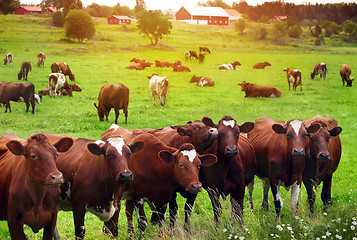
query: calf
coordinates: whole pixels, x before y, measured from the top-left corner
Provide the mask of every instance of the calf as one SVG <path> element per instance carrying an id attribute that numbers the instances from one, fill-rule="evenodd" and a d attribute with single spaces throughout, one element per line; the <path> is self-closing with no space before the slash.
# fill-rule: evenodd
<path id="1" fill-rule="evenodd" d="M 28 75 L 31 70 L 32 70 L 31 63 L 28 61 L 24 61 L 21 66 L 21 69 L 19 73 L 18 74 L 18 80 L 22 80 L 20 79 L 27 81 Z"/>
<path id="2" fill-rule="evenodd" d="M 69 95 L 70 97 L 73 96 L 73 91 L 80 92 L 83 90 L 75 83 L 74 84 L 70 84 L 68 85 L 68 89 L 62 88 L 61 92 L 63 96 L 64 95 Z"/>
<path id="3" fill-rule="evenodd" d="M 52 63 L 51 68 L 52 73 L 61 73 L 65 75 L 69 76 L 69 77 L 71 81 L 75 81 L 75 76 L 71 71 L 68 64 L 61 62 L 54 62 L 56 63 Z"/>
<path id="4" fill-rule="evenodd" d="M 315 66 L 313 71 L 310 76 L 311 76 L 311 79 L 314 79 L 315 76 L 319 74 L 320 74 L 320 80 L 322 76 L 325 81 L 327 70 L 327 65 L 324 63 L 317 63 Z"/>
<path id="5" fill-rule="evenodd" d="M 340 75 L 342 79 L 343 85 L 344 87 L 345 83 L 345 80 L 347 84 L 345 85 L 348 87 L 352 87 L 352 82 L 354 79 L 355 78 L 350 78 L 351 73 L 351 69 L 349 65 L 345 64 L 344 64 L 340 66 Z"/>
<path id="6" fill-rule="evenodd" d="M 38 62 L 37 63 L 38 67 L 41 67 L 41 64 L 44 68 L 44 63 L 46 59 L 46 57 L 44 53 L 43 52 L 39 52 L 37 55 Z"/>
<path id="7" fill-rule="evenodd" d="M 165 61 L 161 61 L 155 60 L 155 66 L 158 67 L 170 67 L 173 65 L 169 62 Z"/>
<path id="8" fill-rule="evenodd" d="M 18 101 L 22 98 L 26 105 L 26 111 L 27 113 L 31 102 L 32 112 L 32 114 L 34 114 L 35 106 L 35 96 L 34 98 L 35 89 L 34 85 L 32 83 L 24 82 L 7 82 L 9 83 L 0 82 L 0 103 L 5 104 L 6 108 L 5 107 L 5 112 L 6 114 L 8 108 L 10 113 L 11 111 L 10 101 Z"/>
<path id="9" fill-rule="evenodd" d="M 166 77 L 161 77 L 155 74 L 150 77 L 149 75 L 147 78 L 150 79 L 149 86 L 150 92 L 153 98 L 153 105 L 155 105 L 155 97 L 157 94 L 160 101 L 160 105 L 163 106 L 164 106 L 166 102 L 166 98 L 169 82 Z"/>
<path id="10" fill-rule="evenodd" d="M 191 71 L 187 66 L 181 65 L 176 65 L 178 66 L 173 66 L 173 71 L 176 72 L 191 72 Z"/>
<path id="11" fill-rule="evenodd" d="M 236 70 L 236 66 L 241 65 L 238 61 L 234 61 L 233 63 L 227 64 L 223 64 L 219 66 L 219 70 Z"/>
<path id="12" fill-rule="evenodd" d="M 69 85 L 64 74 L 60 73 L 53 73 L 49 75 L 49 96 L 52 97 L 52 96 L 57 97 L 57 95 L 61 96 L 62 94 L 62 88 L 69 90 Z"/>
<path id="13" fill-rule="evenodd" d="M 125 124 L 127 124 L 128 109 L 129 99 L 129 88 L 121 83 L 117 84 L 109 83 L 101 87 L 99 92 L 98 99 L 98 107 L 95 102 L 94 105 L 97 109 L 98 114 L 100 121 L 104 121 L 104 116 L 106 117 L 106 121 L 108 121 L 108 117 L 111 109 L 113 108 L 115 112 L 115 122 L 116 124 L 119 114 L 119 110 L 122 109 L 125 116 Z"/>
<path id="14" fill-rule="evenodd" d="M 262 86 L 250 83 L 246 83 L 245 81 L 242 81 L 244 82 L 237 84 L 241 86 L 241 91 L 244 91 L 245 93 L 245 97 L 260 97 L 273 98 L 280 97 L 281 95 L 281 90 L 280 92 L 277 88 L 270 86 Z"/>
<path id="15" fill-rule="evenodd" d="M 267 66 L 271 66 L 272 65 L 268 62 L 259 62 L 261 63 L 257 63 L 253 65 L 253 68 L 256 69 L 263 69 Z"/>
<path id="16" fill-rule="evenodd" d="M 27 140 L 23 140 L 14 135 L 5 133 L 0 138 L 0 158 L 1 162 L 0 167 L 0 220 L 7 220 L 11 239 L 27 239 L 23 229 L 24 224 L 30 227 L 34 233 L 38 233 L 40 229 L 43 229 L 43 239 L 52 240 L 57 218 L 57 203 L 59 198 L 60 192 L 59 186 L 63 183 L 63 175 L 56 167 L 55 163 L 57 156 L 57 152 L 65 152 L 70 148 L 73 142 L 71 138 L 62 138 L 52 145 L 43 134 L 35 134 L 30 136 Z"/>
<path id="17" fill-rule="evenodd" d="M 201 53 L 202 52 L 206 52 L 210 54 L 211 53 L 209 49 L 210 48 L 204 47 L 199 47 L 199 52 Z"/>
<path id="18" fill-rule="evenodd" d="M 205 58 L 205 54 L 200 53 L 198 59 L 199 59 L 199 63 L 203 63 Z"/>
<path id="19" fill-rule="evenodd" d="M 301 85 L 300 86 L 300 91 L 302 91 L 302 85 L 301 72 L 299 70 L 295 69 L 288 68 L 283 70 L 284 71 L 286 71 L 287 80 L 289 85 L 289 91 L 290 89 L 290 84 L 294 85 L 293 86 L 293 90 L 296 91 L 297 86 Z"/>
<path id="20" fill-rule="evenodd" d="M 4 60 L 4 65 L 9 66 L 11 65 L 9 64 L 11 64 L 13 68 L 13 55 L 11 53 L 7 53 Z"/>
<path id="21" fill-rule="evenodd" d="M 190 83 L 194 83 L 195 82 L 197 83 L 196 86 L 202 86 L 200 87 L 207 86 L 214 86 L 215 84 L 215 83 L 212 79 L 205 77 L 196 77 L 195 75 L 191 78 Z"/>

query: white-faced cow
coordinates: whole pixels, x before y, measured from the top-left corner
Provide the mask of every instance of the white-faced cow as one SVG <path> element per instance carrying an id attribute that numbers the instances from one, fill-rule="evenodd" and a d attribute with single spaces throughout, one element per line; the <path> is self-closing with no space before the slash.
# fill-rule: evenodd
<path id="1" fill-rule="evenodd" d="M 326 63 L 317 63 L 315 66 L 313 71 L 310 76 L 311 76 L 311 79 L 314 79 L 315 76 L 319 74 L 320 74 L 320 78 L 321 80 L 322 76 L 325 81 L 327 71 L 327 67 Z"/>
<path id="2" fill-rule="evenodd" d="M 13 55 L 11 53 L 7 53 L 4 60 L 4 65 L 9 66 L 10 66 L 10 63 L 13 67 Z"/>

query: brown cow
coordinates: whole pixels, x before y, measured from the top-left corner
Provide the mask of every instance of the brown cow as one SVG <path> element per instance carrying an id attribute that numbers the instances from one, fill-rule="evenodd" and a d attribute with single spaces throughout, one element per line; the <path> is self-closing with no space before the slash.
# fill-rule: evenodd
<path id="1" fill-rule="evenodd" d="M 197 51 L 191 50 L 187 52 L 189 52 L 189 57 L 190 59 L 194 58 L 198 59 L 198 56 L 196 52 Z"/>
<path id="2" fill-rule="evenodd" d="M 181 65 L 176 65 L 178 66 L 173 66 L 173 71 L 176 72 L 191 72 L 191 71 L 187 66 Z"/>
<path id="3" fill-rule="evenodd" d="M 318 123 L 321 127 L 317 133 L 311 134 L 310 139 L 309 149 L 310 154 L 307 156 L 305 168 L 303 172 L 303 180 L 308 196 L 308 202 L 310 206 L 310 212 L 314 214 L 315 193 L 313 187 L 317 187 L 323 181 L 323 185 L 321 193 L 321 198 L 325 207 L 332 203 L 331 198 L 332 175 L 336 170 L 340 161 L 341 155 L 341 141 L 339 135 L 343 129 L 338 126 L 337 121 L 332 118 L 324 117 L 318 115 L 310 119 L 304 121 L 307 127 L 313 124 Z"/>
<path id="4" fill-rule="evenodd" d="M 205 56 L 205 54 L 201 53 L 200 53 L 198 57 L 199 61 L 200 64 L 204 62 Z"/>
<path id="5" fill-rule="evenodd" d="M 130 155 L 143 147 L 144 143 L 139 141 L 135 142 L 129 146 L 125 142 L 123 138 L 115 136 L 111 136 L 105 141 L 98 140 L 98 141 L 81 138 L 74 139 L 74 143 L 70 150 L 59 155 L 56 163 L 57 167 L 63 174 L 64 182 L 61 186 L 61 191 L 60 200 L 58 204 L 58 210 L 69 211 L 73 211 L 74 222 L 76 239 L 83 239 L 85 235 L 84 218 L 86 212 L 90 212 L 95 215 L 102 221 L 108 221 L 114 214 L 124 191 L 124 184 L 129 183 L 132 179 L 132 173 L 128 167 Z M 61 139 L 62 135 L 46 134 L 51 141 L 56 141 L 57 137 Z M 117 235 L 117 231 L 112 233 Z"/>
<path id="6" fill-rule="evenodd" d="M 195 82 L 197 83 L 196 86 L 202 86 L 200 87 L 207 86 L 214 86 L 215 84 L 215 83 L 211 78 L 203 77 L 196 77 L 195 75 L 191 78 L 190 83 L 194 83 Z"/>
<path id="7" fill-rule="evenodd" d="M 13 68 L 13 55 L 11 53 L 7 53 L 4 60 L 4 65 L 9 66 L 11 65 L 9 64 L 11 64 Z"/>
<path id="8" fill-rule="evenodd" d="M 178 61 L 176 61 L 172 63 L 172 67 L 182 65 L 182 63 L 179 59 Z"/>
<path id="9" fill-rule="evenodd" d="M 80 92 L 83 90 L 75 83 L 73 84 L 69 84 L 68 86 L 68 90 L 64 88 L 63 87 L 61 91 L 62 95 L 69 95 L 70 97 L 73 96 L 73 91 Z"/>
<path id="10" fill-rule="evenodd" d="M 124 68 L 127 68 L 125 69 L 140 70 L 144 70 L 145 68 L 145 66 L 141 63 L 134 63 L 136 64 L 132 64 Z"/>
<path id="11" fill-rule="evenodd" d="M 172 65 L 172 63 L 165 61 L 163 61 L 155 60 L 155 66 L 158 67 L 171 67 Z"/>
<path id="12" fill-rule="evenodd" d="M 20 72 L 18 74 L 18 80 L 22 80 L 20 79 L 27 81 L 28 75 L 31 70 L 32 70 L 31 63 L 28 61 L 24 61 L 21 66 Z"/>
<path id="13" fill-rule="evenodd" d="M 265 69 L 266 66 L 270 66 L 272 65 L 268 62 L 260 62 L 258 63 L 257 63 L 253 65 L 253 69 Z"/>
<path id="14" fill-rule="evenodd" d="M 95 102 L 94 105 L 97 109 L 98 114 L 100 121 L 104 121 L 104 116 L 106 117 L 106 121 L 108 121 L 108 117 L 111 109 L 113 108 L 115 112 L 115 122 L 116 124 L 119 114 L 119 110 L 122 109 L 125 116 L 125 124 L 127 124 L 128 109 L 129 99 L 129 88 L 122 84 L 117 84 L 109 83 L 101 87 L 98 97 L 98 107 Z"/>
<path id="15" fill-rule="evenodd" d="M 305 165 L 305 154 L 307 151 L 309 141 L 308 136 L 319 131 L 320 124 L 313 124 L 307 128 L 301 120 L 294 120 L 286 122 L 277 121 L 265 116 L 254 121 L 254 129 L 248 134 L 248 138 L 254 147 L 257 160 L 257 176 L 264 179 L 264 194 L 262 206 L 263 210 L 269 210 L 268 199 L 269 185 L 273 193 L 276 213 L 280 218 L 280 214 L 283 204 L 282 199 L 278 187 L 283 186 L 288 189 L 292 188 L 291 197 L 291 206 L 295 214 L 297 210 L 299 192 L 301 187 L 302 179 L 302 175 Z"/>
<path id="16" fill-rule="evenodd" d="M 296 87 L 300 85 L 300 92 L 302 91 L 301 74 L 301 72 L 299 70 L 295 69 L 288 68 L 283 70 L 285 73 L 286 71 L 286 78 L 288 79 L 289 87 L 289 91 L 290 89 L 290 84 L 294 85 L 293 86 L 293 90 L 296 91 Z"/>
<path id="17" fill-rule="evenodd" d="M 241 91 L 244 91 L 245 93 L 245 97 L 253 97 L 251 98 L 258 97 L 274 98 L 282 96 L 281 95 L 281 91 L 274 87 L 270 86 L 263 86 L 250 83 L 246 83 L 245 81 L 242 81 L 244 82 L 237 84 L 241 86 Z"/>
<path id="18" fill-rule="evenodd" d="M 211 53 L 209 49 L 210 48 L 204 47 L 199 47 L 199 52 L 201 53 L 202 52 L 206 52 L 210 54 Z"/>
<path id="19" fill-rule="evenodd" d="M 35 134 L 31 136 L 26 140 L 23 140 L 14 135 L 5 133 L 1 136 L 0 141 L 0 220 L 7 220 L 11 239 L 27 239 L 23 230 L 23 225 L 26 224 L 36 233 L 43 228 L 43 239 L 52 240 L 57 218 L 57 204 L 60 193 L 59 185 L 64 182 L 62 173 L 58 171 L 55 164 L 57 152 L 65 152 L 70 148 L 73 142 L 71 138 L 62 138 L 52 146 L 43 134 Z"/>
<path id="20" fill-rule="evenodd" d="M 354 78 L 351 79 L 350 77 L 351 73 L 351 69 L 349 65 L 345 64 L 344 64 L 340 66 L 340 75 L 342 79 L 343 85 L 343 86 L 345 85 L 345 81 L 347 82 L 346 87 L 352 87 L 352 80 L 353 82 Z"/>
<path id="21" fill-rule="evenodd" d="M 10 113 L 11 111 L 10 101 L 18 101 L 22 98 L 26 105 L 26 112 L 28 112 L 30 104 L 31 103 L 32 110 L 32 114 L 34 114 L 35 108 L 35 98 L 34 96 L 35 88 L 33 84 L 28 82 L 7 82 L 9 83 L 0 82 L 0 103 L 4 104 L 6 105 L 5 112 L 6 113 L 8 108 Z"/>
<path id="22" fill-rule="evenodd" d="M 38 62 L 37 63 L 38 67 L 41 67 L 41 64 L 44 68 L 44 63 L 46 59 L 46 57 L 44 53 L 43 52 L 39 52 L 37 55 Z"/>
<path id="23" fill-rule="evenodd" d="M 320 78 L 321 80 L 322 76 L 325 81 L 327 70 L 327 65 L 324 63 L 317 63 L 315 66 L 313 71 L 310 76 L 311 76 L 311 79 L 314 79 L 315 76 L 319 74 L 320 74 Z"/>
<path id="24" fill-rule="evenodd" d="M 241 64 L 237 61 L 232 62 L 234 63 L 227 64 L 223 64 L 219 66 L 219 70 L 236 70 L 236 66 L 240 66 Z"/>
<path id="25" fill-rule="evenodd" d="M 68 75 L 71 81 L 75 81 L 75 76 L 71 71 L 68 64 L 61 62 L 54 62 L 53 64 L 52 62 L 51 69 L 52 73 L 63 73 L 64 75 Z"/>

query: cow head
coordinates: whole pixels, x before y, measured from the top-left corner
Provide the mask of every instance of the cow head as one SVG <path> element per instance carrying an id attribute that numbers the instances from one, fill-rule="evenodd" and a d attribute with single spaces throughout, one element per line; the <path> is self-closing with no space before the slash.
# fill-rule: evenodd
<path id="1" fill-rule="evenodd" d="M 315 72 L 312 72 L 310 75 L 311 79 L 314 79 L 315 75 L 316 76 Z"/>
<path id="2" fill-rule="evenodd" d="M 71 81 L 75 81 L 75 75 L 71 73 L 70 72 L 69 77 Z"/>
<path id="3" fill-rule="evenodd" d="M 264 62 L 265 66 L 270 66 L 272 65 L 268 62 Z"/>
<path id="4" fill-rule="evenodd" d="M 352 87 L 352 83 L 354 79 L 355 78 L 350 78 L 346 80 L 347 84 L 347 87 Z"/>
<path id="5" fill-rule="evenodd" d="M 23 76 L 22 73 L 22 71 L 20 71 L 17 76 L 18 76 L 18 80 L 21 80 Z"/>
<path id="6" fill-rule="evenodd" d="M 224 116 L 216 126 L 211 119 L 205 116 L 202 120 L 205 124 L 209 126 L 216 127 L 218 131 L 218 137 L 217 146 L 218 154 L 221 154 L 227 157 L 232 157 L 238 154 L 238 141 L 240 132 L 247 133 L 251 131 L 254 127 L 254 122 L 247 122 L 240 126 L 237 124 L 236 120 L 229 116 Z"/>
<path id="7" fill-rule="evenodd" d="M 247 84 L 244 80 L 242 83 L 238 83 L 239 86 L 241 86 L 241 91 L 246 91 L 249 84 L 248 82 Z"/>
<path id="8" fill-rule="evenodd" d="M 74 91 L 80 92 L 83 90 L 75 83 L 70 85 L 69 84 L 69 88 L 73 89 L 71 90 Z"/>
<path id="9" fill-rule="evenodd" d="M 195 75 L 191 78 L 190 83 L 192 83 L 197 82 L 197 81 L 202 78 L 198 77 L 196 77 Z"/>
<path id="10" fill-rule="evenodd" d="M 72 145 L 74 141 L 70 138 L 66 137 L 61 139 L 54 145 L 50 144 L 47 138 L 42 134 L 41 133 L 30 136 L 25 143 L 16 140 L 10 141 L 6 144 L 7 148 L 15 155 L 20 156 L 24 156 L 26 160 L 26 174 L 27 179 L 32 183 L 40 185 L 45 185 L 51 187 L 57 187 L 63 183 L 63 177 L 62 173 L 58 171 L 55 163 L 57 156 L 57 152 L 66 152 Z"/>
<path id="11" fill-rule="evenodd" d="M 214 127 L 209 126 L 205 125 L 202 121 L 196 121 L 192 122 L 187 122 L 184 126 L 180 126 L 177 128 L 177 132 L 182 136 L 186 136 L 190 137 L 191 143 L 195 146 L 197 153 L 198 151 L 201 155 L 208 147 L 210 147 L 213 143 L 218 137 L 218 130 Z"/>
<path id="12" fill-rule="evenodd" d="M 94 105 L 97 109 L 97 111 L 99 118 L 100 121 L 104 121 L 104 114 L 103 110 L 101 106 L 97 106 L 95 102 Z"/>
<path id="13" fill-rule="evenodd" d="M 174 153 L 172 153 L 166 150 L 159 151 L 159 157 L 164 161 L 168 163 L 174 163 L 174 176 L 177 182 L 187 191 L 193 193 L 199 193 L 202 189 L 202 185 L 198 178 L 199 170 L 202 165 L 206 167 L 216 163 L 217 159 L 214 155 L 210 154 L 202 155 L 198 155 L 193 145 L 188 143 L 186 143 L 181 146 L 179 150 Z"/>
<path id="14" fill-rule="evenodd" d="M 112 176 L 115 181 L 123 184 L 132 181 L 132 172 L 129 170 L 128 165 L 130 157 L 133 152 L 136 152 L 141 150 L 144 144 L 142 141 L 135 142 L 129 146 L 125 143 L 124 139 L 120 137 L 115 136 L 110 138 L 105 142 L 100 140 L 93 143 L 89 143 L 87 146 L 88 150 L 93 154 L 98 156 L 103 155 L 108 169 Z"/>
<path id="15" fill-rule="evenodd" d="M 236 66 L 241 66 L 241 65 L 237 60 L 233 62 L 232 65 L 235 69 Z"/>

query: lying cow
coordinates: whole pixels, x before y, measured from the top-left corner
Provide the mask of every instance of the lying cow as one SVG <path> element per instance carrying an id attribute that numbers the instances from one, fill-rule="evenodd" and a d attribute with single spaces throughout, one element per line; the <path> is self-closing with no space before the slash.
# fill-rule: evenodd
<path id="1" fill-rule="evenodd" d="M 240 66 L 241 64 L 237 61 L 232 62 L 234 63 L 227 64 L 223 64 L 219 66 L 219 70 L 236 70 L 236 66 Z"/>
<path id="2" fill-rule="evenodd" d="M 215 84 L 215 82 L 211 79 L 207 77 L 196 77 L 195 75 L 191 78 L 190 83 L 194 83 L 195 82 L 197 83 L 196 86 L 202 86 L 200 87 L 207 86 L 214 86 Z"/>
<path id="3" fill-rule="evenodd" d="M 271 66 L 272 65 L 268 62 L 259 62 L 261 63 L 257 63 L 253 65 L 253 68 L 256 69 L 263 69 L 267 66 Z"/>
<path id="4" fill-rule="evenodd" d="M 24 61 L 21 66 L 21 69 L 19 73 L 18 74 L 18 80 L 22 80 L 20 79 L 27 81 L 28 75 L 31 70 L 32 70 L 31 63 L 28 61 Z"/>
<path id="5" fill-rule="evenodd" d="M 173 66 L 173 71 L 176 72 L 191 72 L 191 71 L 187 66 L 181 65 L 176 65 L 178 66 Z"/>
<path id="6" fill-rule="evenodd" d="M 165 61 L 163 61 L 155 60 L 155 66 L 158 67 L 171 67 L 172 65 L 172 63 Z"/>
<path id="7" fill-rule="evenodd" d="M 124 68 L 127 68 L 125 69 L 139 70 L 143 70 L 145 69 L 145 65 L 142 63 L 135 63 L 130 65 Z"/>
<path id="8" fill-rule="evenodd" d="M 178 61 L 176 61 L 171 64 L 173 66 L 171 67 L 182 65 L 182 63 L 179 59 Z"/>
<path id="9" fill-rule="evenodd" d="M 327 65 L 324 63 L 317 63 L 315 66 L 313 71 L 310 76 L 311 76 L 311 79 L 314 79 L 315 76 L 319 74 L 320 74 L 320 78 L 321 80 L 322 76 L 325 81 L 327 70 Z"/>
<path id="10" fill-rule="evenodd" d="M 11 64 L 13 68 L 13 55 L 11 53 L 7 53 L 4 60 L 4 65 L 9 66 L 11 65 L 9 64 Z"/>
<path id="11" fill-rule="evenodd" d="M 169 82 L 166 77 L 161 77 L 155 74 L 151 76 L 146 77 L 149 79 L 150 79 L 149 86 L 150 92 L 153 98 L 153 105 L 155 105 L 155 97 L 157 94 L 160 101 L 160 105 L 163 106 L 164 106 L 166 102 L 166 98 Z"/>
<path id="12" fill-rule="evenodd" d="M 297 86 L 301 85 L 300 86 L 300 91 L 302 91 L 302 85 L 301 72 L 299 70 L 295 69 L 288 68 L 283 70 L 284 71 L 286 71 L 287 79 L 289 86 L 289 91 L 291 83 L 293 86 L 293 90 L 296 91 Z"/>
<path id="13" fill-rule="evenodd" d="M 352 87 L 352 82 L 354 79 L 353 77 L 352 79 L 350 78 L 351 72 L 351 67 L 349 65 L 345 64 L 344 64 L 340 66 L 340 75 L 342 79 L 343 85 L 344 87 L 345 83 L 345 80 L 347 84 L 345 85 L 348 87 Z"/>
<path id="14" fill-rule="evenodd" d="M 75 81 L 75 76 L 70 69 L 68 64 L 67 64 L 63 62 L 54 62 L 56 63 L 52 63 L 51 68 L 52 73 L 61 73 L 65 75 L 69 76 L 69 77 L 71 81 Z"/>
<path id="15" fill-rule="evenodd" d="M 251 98 L 258 97 L 274 98 L 282 96 L 281 95 L 281 90 L 280 92 L 277 88 L 270 86 L 263 86 L 250 83 L 246 83 L 245 81 L 242 81 L 244 82 L 237 84 L 241 86 L 241 91 L 244 91 L 245 93 L 245 97 L 253 97 Z"/>
<path id="16" fill-rule="evenodd" d="M 99 92 L 98 99 L 98 107 L 95 102 L 94 105 L 97 109 L 98 114 L 100 121 L 103 121 L 105 116 L 108 122 L 108 117 L 111 109 L 113 108 L 115 112 L 115 121 L 116 125 L 119 114 L 119 110 L 122 109 L 125 116 L 125 124 L 127 124 L 128 109 L 129 99 L 129 88 L 123 84 L 117 84 L 109 83 L 101 87 Z"/>
<path id="17" fill-rule="evenodd" d="M 70 91 L 69 89 L 69 85 L 64 74 L 60 73 L 53 73 L 49 75 L 49 96 L 52 97 L 52 96 L 57 97 L 57 95 L 61 96 L 62 94 L 62 88 L 68 90 L 66 91 Z"/>
<path id="18" fill-rule="evenodd" d="M 44 63 L 46 59 L 46 57 L 44 53 L 43 52 L 39 52 L 37 55 L 38 62 L 37 63 L 38 67 L 41 67 L 41 64 L 44 68 Z"/>

